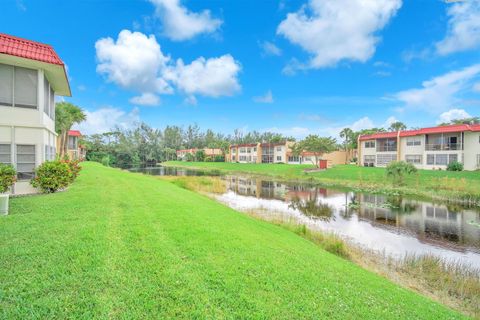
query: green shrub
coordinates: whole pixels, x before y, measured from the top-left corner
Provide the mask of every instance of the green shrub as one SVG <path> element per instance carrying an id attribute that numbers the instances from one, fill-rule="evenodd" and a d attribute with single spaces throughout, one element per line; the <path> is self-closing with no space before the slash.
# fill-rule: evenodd
<path id="1" fill-rule="evenodd" d="M 187 153 L 184 158 L 184 160 L 188 162 L 192 162 L 195 161 L 195 157 L 190 153 Z"/>
<path id="2" fill-rule="evenodd" d="M 387 177 L 391 178 L 394 185 L 401 186 L 405 185 L 404 180 L 406 175 L 409 175 L 417 172 L 417 169 L 413 164 L 404 162 L 405 161 L 393 161 L 389 163 L 389 164 L 386 168 L 386 173 Z"/>
<path id="3" fill-rule="evenodd" d="M 81 170 L 81 168 L 79 164 L 80 161 L 78 160 L 64 160 L 60 161 L 68 165 L 70 171 L 71 181 L 69 182 L 72 182 L 78 177 L 79 173 Z"/>
<path id="4" fill-rule="evenodd" d="M 105 156 L 101 159 L 101 163 L 105 166 L 109 167 L 110 165 L 110 157 L 111 156 L 107 155 Z"/>
<path id="5" fill-rule="evenodd" d="M 31 181 L 32 186 L 40 189 L 42 193 L 52 193 L 65 188 L 74 180 L 73 174 L 71 170 L 69 165 L 64 161 L 54 160 L 56 161 L 47 161 L 40 165 L 36 170 L 36 176 Z"/>
<path id="6" fill-rule="evenodd" d="M 195 157 L 195 161 L 203 162 L 205 159 L 206 155 L 204 150 L 198 150 L 197 152 L 196 150 Z"/>
<path id="7" fill-rule="evenodd" d="M 450 171 L 463 171 L 464 168 L 463 163 L 455 161 L 454 162 L 450 162 L 447 167 L 447 170 Z"/>
<path id="8" fill-rule="evenodd" d="M 204 160 L 206 162 L 213 162 L 213 157 L 209 156 L 206 156 Z"/>
<path id="9" fill-rule="evenodd" d="M 9 188 L 15 183 L 16 179 L 16 171 L 13 166 L 5 164 L 0 163 L 0 193 L 4 193 L 8 191 Z"/>
<path id="10" fill-rule="evenodd" d="M 225 162 L 225 156 L 223 155 L 217 155 L 214 157 L 214 161 L 217 162 Z"/>

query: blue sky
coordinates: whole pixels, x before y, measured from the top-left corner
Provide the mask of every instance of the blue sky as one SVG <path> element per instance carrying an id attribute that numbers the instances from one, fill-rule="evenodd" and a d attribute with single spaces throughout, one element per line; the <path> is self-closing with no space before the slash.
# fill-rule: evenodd
<path id="1" fill-rule="evenodd" d="M 154 127 L 195 124 L 229 134 L 236 128 L 247 130 L 270 130 L 300 138 L 310 133 L 336 136 L 341 128 L 348 126 L 359 129 L 375 126 L 386 126 L 395 119 L 405 122 L 409 127 L 434 126 L 440 121 L 462 116 L 478 116 L 480 107 L 480 4 L 478 0 L 468 0 L 450 3 L 438 0 L 347 0 L 257 1 L 253 0 L 203 1 L 186 0 L 116 1 L 20 1 L 8 0 L 2 2 L 1 32 L 51 44 L 67 65 L 73 96 L 65 99 L 87 109 L 88 119 L 80 128 L 87 133 L 106 131 L 116 124 L 126 127 L 132 126 L 135 121 L 144 121 Z"/>

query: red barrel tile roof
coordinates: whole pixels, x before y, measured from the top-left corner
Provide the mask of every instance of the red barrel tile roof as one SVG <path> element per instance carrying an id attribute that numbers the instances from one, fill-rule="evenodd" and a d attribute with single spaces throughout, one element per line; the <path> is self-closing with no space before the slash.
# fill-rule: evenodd
<path id="1" fill-rule="evenodd" d="M 81 136 L 81 132 L 77 130 L 69 130 L 68 135 L 71 136 L 75 136 L 79 137 Z"/>
<path id="2" fill-rule="evenodd" d="M 456 125 L 441 126 L 425 128 L 420 129 L 416 130 L 410 130 L 400 131 L 400 137 L 406 137 L 419 135 L 430 134 L 446 133 L 461 132 L 469 131 L 474 132 L 480 132 L 480 124 L 471 124 L 473 125 L 465 124 L 454 124 Z M 362 141 L 375 139 L 390 138 L 396 138 L 399 132 L 380 132 L 373 134 L 360 136 L 359 139 Z"/>
<path id="3" fill-rule="evenodd" d="M 0 34 L 0 54 L 4 54 L 35 60 L 52 64 L 61 65 L 65 65 L 50 45 L 45 44 L 1 33 Z"/>

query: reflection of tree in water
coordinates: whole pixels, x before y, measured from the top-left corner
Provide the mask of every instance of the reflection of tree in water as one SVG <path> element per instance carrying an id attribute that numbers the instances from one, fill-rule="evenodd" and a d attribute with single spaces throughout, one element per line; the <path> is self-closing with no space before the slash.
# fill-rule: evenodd
<path id="1" fill-rule="evenodd" d="M 303 199 L 297 196 L 296 196 L 290 201 L 289 208 L 293 209 L 298 210 L 308 217 L 325 221 L 329 221 L 334 218 L 334 212 L 333 208 L 329 205 L 318 201 L 319 199 L 318 191 L 316 190 L 310 193 L 307 199 Z"/>
<path id="2" fill-rule="evenodd" d="M 357 195 L 354 193 L 345 192 L 345 203 L 343 207 L 339 212 L 342 217 L 347 220 L 351 219 L 351 218 L 356 211 L 359 207 L 358 198 L 357 200 Z"/>

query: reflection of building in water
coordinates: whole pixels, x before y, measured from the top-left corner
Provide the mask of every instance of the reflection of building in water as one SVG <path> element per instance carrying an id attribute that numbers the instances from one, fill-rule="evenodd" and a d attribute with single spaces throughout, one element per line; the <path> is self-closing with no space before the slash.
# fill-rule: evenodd
<path id="1" fill-rule="evenodd" d="M 236 193 L 241 195 L 252 196 L 259 198 L 284 200 L 285 196 L 286 189 L 286 185 L 276 182 L 270 181 L 266 181 L 259 179 L 243 177 L 235 176 L 228 176 L 224 178 L 228 189 Z"/>
<path id="2" fill-rule="evenodd" d="M 360 204 L 359 217 L 365 219 L 381 224 L 405 228 L 425 237 L 425 241 L 438 239 L 442 239 L 463 244 L 472 245 L 478 245 L 480 242 L 480 229 L 469 222 L 474 222 L 478 223 L 480 219 L 479 214 L 475 211 L 466 209 L 461 212 L 450 210 L 444 205 L 436 205 L 419 201 L 409 201 L 387 197 L 382 195 L 360 195 L 357 197 Z"/>

